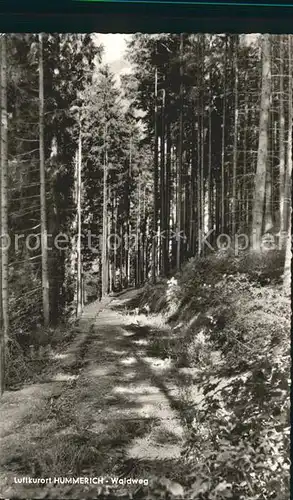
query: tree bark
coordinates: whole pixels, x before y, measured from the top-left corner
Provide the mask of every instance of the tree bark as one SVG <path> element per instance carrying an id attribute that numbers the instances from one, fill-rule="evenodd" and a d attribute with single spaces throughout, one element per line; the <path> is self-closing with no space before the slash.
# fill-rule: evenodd
<path id="1" fill-rule="evenodd" d="M 7 79 L 6 56 L 6 35 L 2 33 L 1 42 L 1 68 L 0 72 L 1 84 L 1 139 L 0 143 L 1 151 L 1 173 L 0 177 L 1 197 L 1 264 L 0 275 L 1 279 L 0 284 L 0 297 L 1 301 L 0 306 L 0 397 L 5 389 L 5 351 L 6 339 L 8 331 L 8 316 L 7 316 L 4 323 L 4 310 L 6 306 L 6 316 L 8 313 L 8 302 L 7 291 L 4 290 L 4 297 L 6 304 L 4 306 L 3 295 L 3 287 L 7 290 L 8 256 L 7 250 L 3 249 L 6 243 L 3 237 L 7 232 L 7 171 L 8 167 L 7 162 Z M 5 266 L 4 273 L 3 272 L 3 266 Z"/>
<path id="2" fill-rule="evenodd" d="M 222 125 L 222 134 L 221 157 L 221 231 L 224 232 L 225 230 L 225 221 L 226 217 L 225 210 L 226 203 L 225 202 L 225 143 L 226 121 L 226 96 L 227 64 L 227 37 L 225 34 L 224 62 L 224 78 L 223 101 Z"/>
<path id="3" fill-rule="evenodd" d="M 9 328 L 8 293 L 8 250 L 9 243 L 8 220 L 8 196 L 7 192 L 8 186 L 8 159 L 7 152 L 8 130 L 7 103 L 7 56 L 6 52 L 7 48 L 7 41 L 6 36 L 2 36 L 1 39 L 1 214 L 2 236 L 2 306 L 3 322 L 4 336 L 7 337 Z"/>
<path id="4" fill-rule="evenodd" d="M 232 238 L 234 242 L 236 231 L 236 194 L 237 184 L 236 177 L 237 173 L 238 147 L 238 116 L 239 112 L 238 107 L 238 45 L 239 41 L 238 39 L 238 35 L 236 35 L 234 50 L 234 71 L 235 75 L 234 92 L 234 130 L 233 159 L 233 163 L 232 186 Z"/>
<path id="5" fill-rule="evenodd" d="M 244 228 L 247 232 L 248 229 L 249 219 L 248 195 L 249 195 L 247 187 L 248 183 L 247 176 L 247 140 L 248 118 L 248 94 L 245 90 L 244 104 L 244 121 L 243 144 L 243 177 L 242 181 L 243 195 L 242 211 Z M 247 82 L 248 74 L 246 69 L 245 76 L 245 89 L 247 88 Z"/>
<path id="6" fill-rule="evenodd" d="M 182 170 L 183 148 L 183 59 L 183 35 L 181 32 L 180 37 L 180 84 L 179 107 L 179 128 L 178 151 L 178 171 L 177 173 L 178 177 L 177 186 L 178 191 L 177 196 L 177 218 L 176 237 L 177 241 L 176 264 L 176 269 L 180 271 L 181 265 L 181 237 L 182 203 Z"/>
<path id="7" fill-rule="evenodd" d="M 268 164 L 266 170 L 266 175 L 265 196 L 265 212 L 264 231 L 265 233 L 271 231 L 272 229 L 273 224 L 272 215 L 272 183 L 271 168 L 271 164 Z"/>
<path id="8" fill-rule="evenodd" d="M 161 137 L 160 144 L 161 148 L 160 163 L 160 192 L 161 208 L 160 219 L 161 241 L 161 273 L 163 277 L 166 276 L 166 269 L 167 265 L 166 262 L 167 258 L 166 253 L 166 247 L 165 243 L 167 222 L 166 219 L 166 200 L 167 196 L 166 189 L 166 177 L 165 154 L 165 143 L 166 145 L 165 136 L 165 93 L 166 95 L 165 89 L 162 89 L 162 93 L 161 120 Z"/>
<path id="9" fill-rule="evenodd" d="M 200 68 L 198 65 L 197 78 L 198 95 L 197 104 L 197 180 L 196 178 L 197 184 L 197 231 L 198 235 L 197 250 L 198 255 L 202 254 L 201 253 L 202 229 L 202 218 L 201 214 L 202 210 L 201 198 L 201 189 L 202 185 L 201 178 L 201 123 L 200 90 L 201 83 L 200 72 Z M 198 59 L 200 59 L 200 36 L 198 33 L 197 38 L 197 51 Z"/>
<path id="10" fill-rule="evenodd" d="M 212 227 L 212 188 L 213 190 L 212 183 L 212 92 L 211 71 L 209 74 L 209 103 L 208 126 L 208 168 L 207 191 L 207 196 L 208 206 L 207 210 L 208 218 L 208 228 L 207 226 L 208 232 Z"/>
<path id="11" fill-rule="evenodd" d="M 127 175 L 126 198 L 126 222 L 125 245 L 125 283 L 126 289 L 129 285 L 130 271 L 130 212 L 130 185 L 131 181 L 132 161 L 132 132 L 130 132 L 129 145 L 128 169 Z"/>
<path id="12" fill-rule="evenodd" d="M 79 124 L 78 152 L 77 159 L 77 219 L 78 227 L 77 250 L 77 305 L 76 312 L 79 317 L 82 309 L 82 268 L 81 243 L 81 179 L 82 157 L 82 145 L 81 128 L 81 124 Z"/>
<path id="13" fill-rule="evenodd" d="M 118 212 L 117 197 L 116 190 L 114 195 L 113 202 L 113 207 L 114 215 L 113 213 L 114 219 L 114 236 L 115 240 L 113 252 L 113 257 L 114 277 L 114 289 L 116 292 L 117 288 L 117 271 L 118 267 L 117 262 L 117 249 L 118 245 L 116 243 L 118 234 L 117 233 L 117 226 Z"/>
<path id="14" fill-rule="evenodd" d="M 292 179 L 292 144 L 293 122 L 292 90 L 292 35 L 288 35 L 288 52 L 289 66 L 288 71 L 289 75 L 288 102 L 288 129 L 287 152 L 287 164 L 285 188 L 285 203 L 284 212 L 286 209 L 288 220 L 287 238 L 286 247 L 286 251 L 284 271 L 284 287 L 290 294 L 291 276 L 291 259 L 292 255 L 291 248 L 292 248 L 291 223 L 292 210 L 291 203 Z"/>
<path id="15" fill-rule="evenodd" d="M 155 70 L 154 93 L 154 157 L 154 187 L 153 210 L 154 214 L 153 219 L 152 244 L 152 281 L 154 285 L 156 282 L 157 258 L 157 239 L 158 223 L 157 219 L 158 215 L 158 205 L 157 201 L 158 193 L 158 133 L 157 124 L 158 88 L 158 71 L 156 66 Z"/>
<path id="16" fill-rule="evenodd" d="M 264 205 L 265 194 L 266 172 L 268 157 L 268 129 L 271 95 L 271 76 L 270 53 L 270 35 L 266 34 L 262 38 L 262 78 L 261 101 L 258 148 L 257 164 L 257 168 L 255 176 L 254 191 L 254 196 L 252 214 L 252 234 L 253 248 L 257 251 L 261 251 L 261 245 L 263 225 Z"/>
<path id="17" fill-rule="evenodd" d="M 49 323 L 49 289 L 48 266 L 47 228 L 46 197 L 45 168 L 44 136 L 44 79 L 43 56 L 43 35 L 42 32 L 39 36 L 39 143 L 40 165 L 40 207 L 41 227 L 42 249 L 42 280 L 44 324 L 46 327 Z"/>
<path id="18" fill-rule="evenodd" d="M 166 275 L 169 271 L 169 253 L 170 231 L 170 216 L 171 190 L 171 137 L 170 124 L 168 120 L 166 127 L 166 194 L 165 198 L 166 210 L 166 225 L 165 244 L 166 266 Z"/>
<path id="19" fill-rule="evenodd" d="M 141 176 L 139 172 L 138 187 L 138 210 L 137 217 L 136 238 L 136 287 L 139 287 L 141 282 Z"/>
<path id="20" fill-rule="evenodd" d="M 103 177 L 103 212 L 102 235 L 102 298 L 108 294 L 108 250 L 107 246 L 108 232 L 107 222 L 108 194 L 107 182 L 108 172 L 108 165 L 107 142 L 107 126 L 105 123 L 104 128 L 104 154 Z"/>
<path id="21" fill-rule="evenodd" d="M 204 103 L 204 90 L 205 86 L 204 73 L 204 63 L 205 41 L 205 34 L 200 35 L 201 39 L 200 48 L 200 65 L 201 69 L 200 88 L 200 143 L 201 147 L 200 154 L 200 178 L 201 184 L 200 189 L 201 197 L 200 201 L 201 209 L 201 226 L 203 235 L 205 231 L 205 186 L 204 163 L 204 145 L 205 141 L 204 136 L 204 110 L 205 112 Z M 201 247 L 199 252 L 204 253 L 204 247 Z"/>
<path id="22" fill-rule="evenodd" d="M 191 155 L 191 172 L 190 203 L 190 218 L 189 216 L 190 223 L 189 234 L 190 248 L 190 252 L 193 257 L 195 254 L 196 248 L 195 219 L 196 192 L 196 173 L 197 161 L 195 156 L 196 148 L 196 137 L 195 120 L 193 115 L 191 125 L 191 144 L 192 148 Z"/>
<path id="23" fill-rule="evenodd" d="M 286 241 L 284 237 L 286 230 L 285 223 L 284 210 L 285 188 L 285 125 L 284 102 L 284 36 L 280 34 L 280 41 L 279 39 L 280 49 L 279 55 L 280 57 L 280 83 L 279 81 L 280 88 L 279 111 L 279 177 L 279 200 L 280 222 L 280 232 L 281 246 L 283 249 Z"/>

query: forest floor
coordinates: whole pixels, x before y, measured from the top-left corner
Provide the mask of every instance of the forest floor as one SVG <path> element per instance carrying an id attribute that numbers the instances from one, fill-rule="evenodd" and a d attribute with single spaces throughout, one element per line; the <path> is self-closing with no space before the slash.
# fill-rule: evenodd
<path id="1" fill-rule="evenodd" d="M 172 470 L 172 479 L 178 474 L 178 481 L 183 472 L 180 468 L 180 457 L 184 440 L 184 417 L 181 413 L 178 374 L 170 359 L 161 359 L 152 342 L 159 329 L 160 337 L 171 335 L 167 325 L 157 315 L 157 322 L 128 309 L 128 304 L 134 302 L 137 292 L 133 290 L 120 295 L 101 307 L 100 303 L 94 303 L 86 307 L 78 325 L 75 337 L 61 352 L 55 351 L 52 361 L 41 375 L 39 382 L 25 386 L 15 391 L 7 391 L 2 397 L 0 409 L 0 443 L 1 451 L 0 498 L 69 498 L 96 497 L 103 489 L 118 494 L 140 490 L 143 498 L 143 486 L 112 484 L 112 478 L 150 479 L 153 475 L 169 477 Z M 15 480 L 25 476 L 37 478 L 82 476 L 103 478 L 103 485 L 18 484 Z"/>
<path id="2" fill-rule="evenodd" d="M 118 296 L 87 306 L 77 324 L 60 325 L 52 332 L 48 354 L 11 363 L 15 373 L 23 369 L 24 377 L 12 380 L 1 399 L 0 410 L 0 498 L 79 498 L 129 498 L 153 500 L 183 498 L 232 498 L 262 499 L 272 497 L 281 500 L 289 497 L 290 342 L 289 333 L 291 314 L 289 293 L 283 287 L 279 257 L 272 255 L 263 260 L 254 255 L 244 255 L 241 260 L 219 255 L 190 261 L 177 277 L 123 293 Z M 63 484 L 54 482 L 54 478 L 100 478 L 99 484 Z M 52 478 L 45 484 L 20 483 L 23 476 L 38 479 Z M 246 466 L 252 471 L 248 478 Z"/>

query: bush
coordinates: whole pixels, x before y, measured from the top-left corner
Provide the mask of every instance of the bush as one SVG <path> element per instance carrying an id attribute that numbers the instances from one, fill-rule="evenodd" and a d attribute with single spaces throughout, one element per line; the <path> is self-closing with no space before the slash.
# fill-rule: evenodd
<path id="1" fill-rule="evenodd" d="M 204 275 L 196 269 L 196 277 L 189 275 L 189 282 L 185 269 L 183 294 L 189 294 L 193 285 L 201 295 L 203 290 L 208 291 L 203 297 L 205 317 L 210 319 L 209 324 L 199 321 L 187 335 L 192 340 L 187 351 L 188 365 L 197 367 L 199 374 L 194 382 L 204 394 L 202 402 L 193 406 L 192 418 L 186 448 L 186 455 L 193 470 L 189 476 L 190 498 L 220 500 L 225 498 L 259 500 L 272 498 L 282 500 L 288 496 L 289 480 L 289 380 L 290 355 L 289 348 L 290 304 L 279 286 L 270 284 L 271 276 L 279 277 L 279 269 L 269 266 L 280 264 L 279 255 L 270 255 L 269 264 L 251 254 L 233 262 L 228 274 L 219 275 L 219 270 L 226 270 L 230 265 L 220 259 L 208 273 L 206 264 Z M 217 364 L 208 363 L 214 350 L 221 353 Z"/>
<path id="2" fill-rule="evenodd" d="M 184 335 L 172 347 L 177 355 L 178 365 L 194 369 L 193 385 L 203 397 L 195 401 L 189 399 L 188 412 L 188 432 L 184 455 L 187 462 L 186 498 L 201 500 L 220 500 L 228 498 L 240 500 L 283 500 L 289 497 L 289 421 L 290 315 L 290 303 L 281 286 L 284 260 L 283 252 L 270 251 L 261 255 L 251 252 L 238 256 L 220 254 L 191 259 L 174 279 L 159 286 L 161 295 L 163 286 L 166 299 L 163 310 L 169 314 L 177 335 L 181 329 Z M 186 391 L 192 394 L 189 386 Z"/>

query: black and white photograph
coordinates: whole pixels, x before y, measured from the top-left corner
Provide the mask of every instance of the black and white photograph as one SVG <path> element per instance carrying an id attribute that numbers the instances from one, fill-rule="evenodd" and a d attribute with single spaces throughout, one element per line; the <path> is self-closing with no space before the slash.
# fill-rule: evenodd
<path id="1" fill-rule="evenodd" d="M 5 499 L 79 499 L 112 498 L 158 500 L 288 500 L 290 493 L 290 456 L 291 186 L 292 162 L 292 76 L 293 34 L 234 34 L 216 33 L 0 33 L 0 245 L 0 498 Z"/>

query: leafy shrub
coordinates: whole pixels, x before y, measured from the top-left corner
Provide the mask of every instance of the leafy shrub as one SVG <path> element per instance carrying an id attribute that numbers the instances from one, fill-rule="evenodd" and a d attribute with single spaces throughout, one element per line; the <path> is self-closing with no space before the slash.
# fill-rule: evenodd
<path id="1" fill-rule="evenodd" d="M 233 273 L 223 275 L 213 287 L 204 287 L 212 278 L 205 273 L 205 283 L 198 284 L 198 274 L 195 280 L 199 289 L 208 288 L 210 294 L 205 299 L 206 315 L 211 319 L 204 331 L 205 342 L 199 342 L 199 325 L 193 332 L 193 341 L 189 349 L 189 366 L 197 366 L 199 375 L 193 382 L 206 394 L 201 402 L 193 405 L 193 416 L 186 445 L 186 452 L 192 471 L 189 476 L 190 498 L 220 500 L 225 498 L 259 500 L 272 498 L 282 500 L 288 496 L 289 480 L 289 374 L 290 359 L 289 344 L 290 305 L 281 288 L 267 284 L 258 279 L 253 282 L 252 275 L 265 277 L 266 267 L 258 259 L 254 269 L 250 257 L 237 263 Z M 221 351 L 220 359 L 216 365 L 206 362 L 213 351 Z M 219 330 L 217 326 L 224 313 L 223 327 Z M 240 265 L 247 271 L 244 275 L 238 271 Z M 215 276 L 214 268 L 210 273 Z"/>
<path id="2" fill-rule="evenodd" d="M 205 257 L 192 259 L 185 265 L 181 274 L 176 275 L 171 287 L 169 282 L 160 283 L 160 294 L 165 286 L 166 303 L 163 310 L 169 314 L 179 341 L 170 346 L 177 355 L 178 365 L 196 369 L 193 376 L 193 384 L 203 397 L 193 401 L 189 387 L 185 389 L 182 398 L 189 394 L 188 429 L 184 455 L 187 465 L 187 479 L 183 480 L 186 498 L 198 500 L 222 500 L 228 498 L 236 500 L 283 500 L 289 497 L 289 421 L 290 315 L 290 303 L 281 286 L 284 258 L 283 252 L 269 251 L 261 255 L 251 252 L 236 256 L 221 253 Z M 169 498 L 174 498 L 169 490 Z"/>

